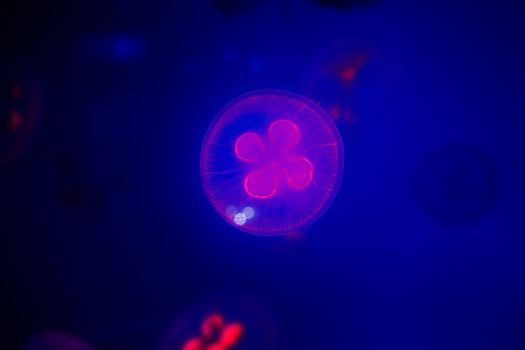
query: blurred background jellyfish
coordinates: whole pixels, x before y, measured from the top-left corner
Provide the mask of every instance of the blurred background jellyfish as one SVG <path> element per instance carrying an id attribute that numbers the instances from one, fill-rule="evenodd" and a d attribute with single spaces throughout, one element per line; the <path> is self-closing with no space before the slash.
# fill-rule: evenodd
<path id="1" fill-rule="evenodd" d="M 240 15 L 255 9 L 261 4 L 261 0 L 211 0 L 212 5 L 217 11 L 226 16 L 231 16 Z"/>
<path id="2" fill-rule="evenodd" d="M 313 0 L 313 2 L 320 5 L 337 9 L 349 9 L 369 6 L 377 4 L 379 0 Z"/>
<path id="3" fill-rule="evenodd" d="M 95 350 L 95 348 L 77 337 L 66 333 L 55 331 L 47 331 L 34 335 L 23 345 L 22 350 Z"/>
<path id="4" fill-rule="evenodd" d="M 424 209 L 432 216 L 445 223 L 468 223 L 476 220 L 485 215 L 495 202 L 498 190 L 496 169 L 488 157 L 480 151 L 470 146 L 456 145 L 451 145 L 435 151 L 422 160 L 416 169 L 415 186 L 416 197 Z"/>
<path id="5" fill-rule="evenodd" d="M 201 154 L 201 174 L 205 192 L 214 209 L 230 224 L 246 232 L 265 235 L 274 235 L 294 232 L 303 229 L 318 219 L 330 204 L 337 193 L 343 173 L 343 145 L 338 131 L 332 121 L 321 108 L 302 96 L 286 92 L 269 90 L 253 92 L 242 96 L 228 104 L 213 121 L 205 137 Z"/>
<path id="6" fill-rule="evenodd" d="M 29 64 L 20 60 L 15 61 L 3 62 L 0 72 L 0 166 L 6 165 L 21 155 L 26 149 L 31 140 L 38 123 L 42 106 L 42 87 L 40 81 Z"/>
<path id="7" fill-rule="evenodd" d="M 328 43 L 319 44 L 319 49 L 308 60 L 304 66 L 300 80 L 300 93 L 321 106 L 333 119 L 338 126 L 347 125 L 353 126 L 359 121 L 361 116 L 366 116 L 369 122 L 374 115 L 385 116 L 385 112 L 379 108 L 377 101 L 386 98 L 390 90 L 395 89 L 398 85 L 400 76 L 398 58 L 388 49 L 382 48 L 369 39 L 357 38 L 337 38 Z"/>
<path id="8" fill-rule="evenodd" d="M 252 297 L 240 296 L 221 296 L 212 298 L 194 306 L 183 313 L 169 326 L 161 342 L 160 350 L 268 350 L 275 349 L 275 332 L 272 317 L 259 301 Z"/>
<path id="9" fill-rule="evenodd" d="M 356 120 L 355 110 L 356 98 L 356 87 L 361 78 L 362 72 L 369 59 L 369 55 L 363 50 L 354 50 L 349 51 L 335 52 L 325 54 L 313 60 L 304 72 L 301 82 L 301 92 L 306 96 L 319 104 L 326 110 L 336 123 L 354 123 Z"/>
<path id="10" fill-rule="evenodd" d="M 136 35 L 132 35 L 124 33 L 113 33 L 104 35 L 90 35 L 79 38 L 75 44 L 75 55 L 78 62 L 86 64 L 109 63 L 117 64 L 136 63 L 144 60 L 147 53 L 147 44 L 143 37 Z"/>

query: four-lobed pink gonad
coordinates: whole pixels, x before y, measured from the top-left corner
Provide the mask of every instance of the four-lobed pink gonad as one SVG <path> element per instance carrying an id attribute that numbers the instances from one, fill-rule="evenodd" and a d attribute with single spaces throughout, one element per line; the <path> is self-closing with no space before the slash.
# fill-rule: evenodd
<path id="1" fill-rule="evenodd" d="M 260 199 L 266 199 L 274 197 L 285 184 L 294 190 L 301 190 L 307 188 L 313 180 L 314 172 L 314 166 L 308 158 L 295 152 L 296 146 L 301 142 L 301 133 L 299 127 L 291 121 L 286 119 L 280 119 L 271 123 L 265 138 L 254 132 L 246 132 L 239 136 L 235 143 L 235 155 L 240 160 L 254 165 L 253 169 L 244 177 L 243 186 L 249 196 Z"/>

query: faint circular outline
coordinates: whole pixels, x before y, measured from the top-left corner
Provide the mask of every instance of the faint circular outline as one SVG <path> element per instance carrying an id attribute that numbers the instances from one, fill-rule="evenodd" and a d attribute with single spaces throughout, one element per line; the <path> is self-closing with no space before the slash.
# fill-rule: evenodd
<path id="1" fill-rule="evenodd" d="M 474 147 L 462 144 L 450 144 L 433 151 L 420 161 L 415 170 L 414 175 L 414 193 L 417 200 L 425 211 L 433 217 L 445 223 L 450 224 L 471 223 L 478 220 L 488 212 L 494 204 L 498 196 L 499 188 L 499 179 L 497 171 L 492 161 L 482 152 Z M 439 190 L 428 191 L 428 184 L 434 181 L 434 189 L 437 184 L 432 178 L 433 167 L 446 165 L 455 166 L 458 171 L 460 162 L 467 159 L 475 162 L 479 169 L 483 171 L 482 179 L 485 191 L 478 191 L 481 200 L 478 205 L 467 210 L 459 210 L 451 205 L 446 205 L 447 201 L 437 201 L 432 198 L 432 192 L 438 194 Z"/>

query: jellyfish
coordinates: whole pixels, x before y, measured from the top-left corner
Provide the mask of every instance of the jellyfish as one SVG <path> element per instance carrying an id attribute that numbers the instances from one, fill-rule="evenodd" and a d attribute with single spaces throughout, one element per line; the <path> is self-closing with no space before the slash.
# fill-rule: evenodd
<path id="1" fill-rule="evenodd" d="M 337 194 L 343 174 L 343 147 L 340 135 L 332 120 L 319 106 L 302 96 L 293 93 L 276 90 L 263 90 L 246 94 L 227 104 L 212 122 L 205 137 L 201 152 L 200 168 L 204 191 L 213 207 L 223 219 L 233 226 L 248 233 L 264 235 L 274 235 L 298 232 L 315 222 L 327 209 Z"/>
<path id="2" fill-rule="evenodd" d="M 31 140 L 38 125 L 39 118 L 41 113 L 43 96 L 42 85 L 31 67 L 28 63 L 20 61 L 2 63 L 0 70 L 0 167 L 7 165 L 23 154 Z"/>
<path id="3" fill-rule="evenodd" d="M 430 215 L 447 224 L 471 223 L 485 215 L 494 204 L 498 191 L 498 180 L 497 171 L 494 165 L 487 155 L 474 147 L 463 145 L 449 145 L 431 153 L 418 164 L 415 175 L 415 194 L 420 204 Z"/>
<path id="4" fill-rule="evenodd" d="M 356 120 L 356 114 L 354 110 L 356 103 L 356 88 L 361 77 L 363 68 L 368 59 L 367 55 L 364 51 L 350 50 L 344 50 L 333 53 L 329 50 L 323 51 L 323 55 L 312 62 L 305 71 L 301 83 L 301 93 L 319 103 L 328 113 L 336 123 L 353 124 Z"/>
<path id="5" fill-rule="evenodd" d="M 206 299 L 190 307 L 179 315 L 168 327 L 161 341 L 160 350 L 270 350 L 275 348 L 275 329 L 272 317 L 260 301 L 252 297 L 241 295 L 221 295 Z"/>
<path id="6" fill-rule="evenodd" d="M 23 345 L 23 350 L 93 350 L 95 348 L 75 336 L 66 333 L 55 331 L 46 331 L 33 336 Z"/>

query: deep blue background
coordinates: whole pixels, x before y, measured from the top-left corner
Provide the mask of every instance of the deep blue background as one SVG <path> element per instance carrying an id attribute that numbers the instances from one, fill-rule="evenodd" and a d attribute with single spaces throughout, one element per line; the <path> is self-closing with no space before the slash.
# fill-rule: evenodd
<path id="1" fill-rule="evenodd" d="M 481 2 L 477 1 L 364 1 L 363 5 L 334 8 L 302 0 L 261 0 L 232 12 L 208 1 L 29 1 L 8 1 L 0 7 L 2 62 L 21 60 L 29 62 L 43 83 L 45 96 L 40 126 L 23 156 L 0 170 L 2 285 L 0 341 L 1 349 L 18 349 L 24 338 L 39 330 L 60 329 L 75 333 L 104 349 L 129 337 L 135 345 L 128 349 L 154 349 L 168 323 L 189 306 L 217 293 L 243 293 L 258 297 L 273 315 L 278 333 L 278 349 L 448 349 L 525 349 L 524 164 L 524 12 L 518 1 Z M 345 175 L 340 193 L 326 214 L 299 237 L 258 237 L 235 231 L 215 214 L 201 190 L 198 161 L 201 141 L 212 118 L 226 102 L 253 89 L 274 88 L 300 92 L 301 80 L 333 53 L 366 52 L 368 58 L 355 81 L 351 106 L 356 121 L 339 125 L 345 145 Z M 487 203 L 472 216 L 467 208 L 449 220 L 450 201 L 437 202 L 437 211 L 424 205 L 418 185 L 422 167 L 437 154 L 442 168 L 468 148 L 484 164 L 458 181 L 465 186 L 490 172 L 493 180 L 480 190 Z M 438 194 L 447 189 L 423 181 L 427 191 Z"/>

